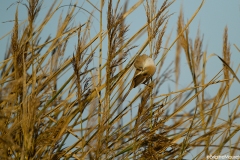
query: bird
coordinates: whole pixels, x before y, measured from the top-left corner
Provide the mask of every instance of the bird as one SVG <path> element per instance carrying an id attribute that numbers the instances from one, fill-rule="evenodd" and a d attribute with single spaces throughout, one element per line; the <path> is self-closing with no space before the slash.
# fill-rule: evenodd
<path id="1" fill-rule="evenodd" d="M 129 89 L 128 90 L 121 100 L 121 102 L 124 101 L 132 89 L 136 87 L 141 84 L 145 84 L 151 80 L 156 70 L 156 66 L 153 59 L 147 55 L 145 54 L 137 56 L 134 62 L 134 66 L 136 69 L 134 76 L 132 80 L 132 82 Z M 120 103 L 118 107 L 117 108 L 122 104 Z"/>
<path id="2" fill-rule="evenodd" d="M 137 56 L 134 63 L 134 66 L 136 69 L 132 83 L 130 88 L 134 88 L 138 86 L 138 85 L 142 83 L 142 84 L 146 84 L 151 79 L 154 74 L 156 70 L 156 66 L 152 58 L 145 54 L 142 55 L 138 56 Z"/>
<path id="3" fill-rule="evenodd" d="M 132 89 L 136 87 L 140 84 L 145 84 L 151 80 L 156 70 L 156 66 L 153 59 L 147 55 L 145 54 L 141 55 L 138 55 L 135 60 L 134 62 L 134 66 L 136 70 L 130 87 L 126 93 L 120 101 L 120 102 L 113 112 L 112 114 L 114 114 L 116 110 L 120 107 L 122 103 L 126 98 Z M 127 108 L 125 107 L 118 115 L 118 116 L 114 118 L 117 119 Z"/>

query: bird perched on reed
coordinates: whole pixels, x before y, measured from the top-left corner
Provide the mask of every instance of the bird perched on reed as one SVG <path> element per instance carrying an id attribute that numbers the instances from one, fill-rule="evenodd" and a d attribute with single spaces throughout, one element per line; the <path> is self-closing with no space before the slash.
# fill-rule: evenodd
<path id="1" fill-rule="evenodd" d="M 145 54 L 139 56 L 137 56 L 135 62 L 134 61 L 134 66 L 136 69 L 133 80 L 132 81 L 131 87 L 135 88 L 137 86 L 142 83 L 145 84 L 151 79 L 154 74 L 156 70 L 156 66 L 152 58 L 151 58 Z"/>
<path id="2" fill-rule="evenodd" d="M 126 98 L 132 89 L 139 85 L 141 83 L 146 85 L 147 82 L 149 82 L 150 78 L 151 80 L 156 70 L 156 66 L 152 58 L 146 55 L 146 54 L 142 54 L 144 55 L 137 56 L 134 63 L 134 66 L 136 69 L 134 76 L 132 80 L 131 86 L 130 87 L 122 99 L 121 99 L 119 104 L 115 109 L 112 114 L 114 114 L 116 110 L 118 110 L 122 103 Z M 128 108 L 126 107 L 118 113 L 118 115 L 122 115 L 122 113 Z M 114 118 L 117 119 L 118 117 L 118 116 Z"/>
<path id="3" fill-rule="evenodd" d="M 131 85 L 129 89 L 121 101 L 124 101 L 126 97 L 127 97 L 131 90 L 140 84 L 144 84 L 148 83 L 151 78 L 152 80 L 152 77 L 154 74 L 156 70 L 156 66 L 152 58 L 145 54 L 142 55 L 138 56 L 137 56 L 134 63 L 134 66 L 136 69 Z"/>

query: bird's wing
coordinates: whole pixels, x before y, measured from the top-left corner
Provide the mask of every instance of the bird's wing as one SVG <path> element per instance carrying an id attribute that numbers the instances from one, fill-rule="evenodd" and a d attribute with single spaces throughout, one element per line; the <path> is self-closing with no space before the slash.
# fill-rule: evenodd
<path id="1" fill-rule="evenodd" d="M 134 88 L 140 84 L 145 80 L 145 76 L 141 75 L 143 74 L 138 74 L 140 75 L 135 76 L 132 82 L 133 84 L 133 86 Z"/>

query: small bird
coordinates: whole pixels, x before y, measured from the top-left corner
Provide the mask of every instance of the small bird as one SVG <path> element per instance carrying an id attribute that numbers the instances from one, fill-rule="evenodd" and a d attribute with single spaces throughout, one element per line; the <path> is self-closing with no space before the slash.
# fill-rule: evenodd
<path id="1" fill-rule="evenodd" d="M 132 89 L 136 87 L 137 86 L 142 83 L 144 84 L 148 82 L 152 77 L 154 74 L 156 70 L 156 66 L 152 58 L 151 58 L 145 54 L 139 56 L 137 56 L 134 63 L 134 66 L 136 69 L 131 85 L 127 92 L 126 92 L 124 96 L 120 101 L 120 102 L 113 113 L 115 113 L 116 110 L 118 110 L 122 103 L 126 98 Z M 117 113 L 120 115 L 124 112 L 126 108 L 119 112 L 121 113 Z"/>
<path id="2" fill-rule="evenodd" d="M 151 79 L 154 74 L 156 70 L 156 66 L 152 58 L 151 58 L 145 54 L 142 55 L 138 56 L 137 56 L 134 63 L 134 66 L 136 69 L 132 82 L 130 87 L 124 96 L 121 100 L 121 102 L 125 100 L 125 99 L 133 88 L 134 88 L 140 84 L 145 84 Z M 118 107 L 117 108 L 119 107 L 121 103 L 120 103 Z"/>
<path id="3" fill-rule="evenodd" d="M 134 66 L 136 69 L 132 83 L 130 88 L 132 87 L 134 88 L 140 84 L 142 83 L 144 84 L 150 80 L 154 74 L 156 70 L 156 66 L 152 58 L 151 58 L 145 54 L 139 56 L 137 56 L 135 62 L 134 61 Z"/>

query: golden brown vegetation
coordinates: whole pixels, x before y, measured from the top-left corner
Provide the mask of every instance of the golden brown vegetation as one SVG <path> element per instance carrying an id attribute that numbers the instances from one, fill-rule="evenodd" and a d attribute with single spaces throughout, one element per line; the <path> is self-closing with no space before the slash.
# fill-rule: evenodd
<path id="1" fill-rule="evenodd" d="M 1 63 L 0 93 L 0 159 L 73 159 L 181 159 L 198 147 L 197 155 L 190 155 L 196 159 L 201 159 L 211 154 L 221 154 L 224 148 L 228 148 L 229 156 L 239 152 L 239 137 L 235 142 L 229 143 L 239 130 L 239 126 L 231 122 L 239 118 L 239 94 L 234 97 L 229 97 L 229 91 L 234 81 L 240 81 L 235 74 L 240 66 L 234 71 L 231 67 L 231 57 L 228 39 L 228 28 L 225 29 L 223 39 L 223 56 L 218 58 L 224 65 L 211 81 L 206 81 L 206 74 L 207 52 L 202 50 L 203 39 L 199 34 L 193 41 L 188 37 L 189 25 L 201 8 L 202 3 L 189 21 L 185 25 L 182 11 L 179 16 L 177 29 L 178 35 L 171 45 L 168 39 L 165 43 L 163 39 L 171 13 L 168 13 L 168 8 L 174 1 L 163 0 L 161 7 L 157 8 L 157 1 L 151 0 L 144 1 L 140 0 L 136 2 L 135 6 L 121 6 L 117 3 L 112 4 L 111 0 L 107 1 L 101 0 L 100 8 L 87 0 L 100 14 L 99 22 L 100 30 L 94 37 L 90 36 L 93 14 L 88 11 L 89 15 L 88 21 L 84 22 L 80 25 L 73 25 L 72 22 L 78 5 L 70 5 L 67 15 L 61 15 L 55 37 L 47 37 L 44 42 L 40 41 L 43 29 L 52 19 L 53 15 L 62 7 L 60 1 L 55 1 L 41 23 L 35 21 L 43 4 L 43 0 L 28 0 L 26 4 L 22 2 L 11 6 L 24 5 L 28 11 L 28 17 L 24 25 L 18 23 L 18 9 L 16 9 L 14 25 L 11 34 L 11 42 L 4 59 Z M 124 101 L 123 95 L 130 83 L 132 67 L 136 56 L 142 54 L 146 47 L 150 48 L 150 54 L 155 60 L 158 68 L 152 83 L 153 87 L 146 86 L 128 102 Z M 181 76 L 179 68 L 182 49 L 185 54 L 191 74 L 193 83 L 183 89 L 160 95 L 158 91 L 171 74 L 175 76 L 176 87 Z M 139 5 L 144 5 L 147 19 L 147 23 L 132 35 L 128 35 L 129 24 L 126 24 L 125 20 Z M 165 59 L 173 45 L 176 45 L 175 70 L 163 70 Z M 139 48 L 135 56 L 127 60 L 128 53 L 137 46 L 132 45 L 135 40 L 141 36 L 145 31 L 149 37 Z M 218 118 L 223 108 L 235 101 L 238 101 L 228 120 L 219 122 Z M 74 35 L 78 37 L 76 48 L 72 57 L 62 60 L 70 40 Z M 205 95 L 205 89 L 216 83 L 220 85 L 216 94 L 207 99 Z M 107 4 L 107 29 L 103 28 L 103 16 L 106 12 L 102 7 Z M 103 41 L 107 41 L 107 61 L 103 59 Z M 132 104 L 139 99 L 138 113 L 132 113 Z M 192 109 L 189 113 L 183 112 L 186 107 L 191 104 Z M 98 64 L 92 61 L 98 57 Z"/>

